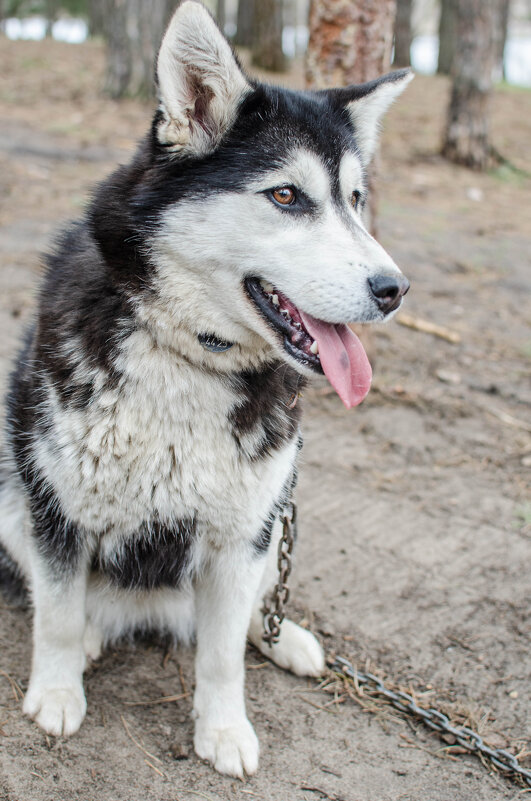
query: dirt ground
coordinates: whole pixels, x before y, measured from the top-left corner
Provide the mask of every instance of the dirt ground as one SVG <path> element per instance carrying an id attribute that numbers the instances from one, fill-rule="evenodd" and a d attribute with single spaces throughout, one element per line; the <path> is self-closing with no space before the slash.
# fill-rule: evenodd
<path id="1" fill-rule="evenodd" d="M 444 327 L 460 337 L 457 344 L 394 322 L 373 332 L 370 345 L 375 369 L 374 387 L 364 405 L 348 413 L 325 384 L 308 390 L 305 400 L 303 463 L 299 489 L 300 534 L 291 606 L 293 617 L 314 627 L 329 653 L 339 653 L 417 693 L 423 703 L 436 705 L 478 728 L 492 745 L 530 754 L 530 711 L 531 417 L 531 262 L 530 233 L 531 181 L 507 168 L 482 176 L 449 166 L 436 155 L 448 91 L 446 80 L 417 78 L 388 117 L 381 160 L 379 237 L 413 283 L 403 313 Z M 242 782 L 219 776 L 193 754 L 191 718 L 192 654 L 155 641 L 124 644 L 106 653 L 85 677 L 89 712 L 80 732 L 69 740 L 50 738 L 22 716 L 17 688 L 27 687 L 30 663 L 31 618 L 27 611 L 2 605 L 0 624 L 0 801 L 189 801 L 194 798 L 277 801 L 461 801 L 521 798 L 521 789 L 488 771 L 475 758 L 448 753 L 437 737 L 382 710 L 376 715 L 351 701 L 335 704 L 314 683 L 283 673 L 250 648 L 247 657 L 248 711 L 261 741 L 261 766 L 257 776 Z M 58 224 L 80 213 L 91 185 L 127 156 L 148 123 L 150 109 L 130 100 L 119 105 L 98 95 L 103 64 L 100 46 L 0 42 L 0 380 L 3 386 L 23 327 L 31 315 L 40 269 L 39 252 L 49 247 Z M 497 148 L 518 168 L 530 170 L 531 93 L 506 88 L 495 93 L 492 136 Z M 186 696 L 177 702 L 154 702 L 175 694 Z"/>

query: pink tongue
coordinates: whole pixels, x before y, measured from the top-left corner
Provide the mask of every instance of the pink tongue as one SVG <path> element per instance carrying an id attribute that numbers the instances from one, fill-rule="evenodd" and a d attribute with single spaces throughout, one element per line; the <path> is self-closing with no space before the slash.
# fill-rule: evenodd
<path id="1" fill-rule="evenodd" d="M 372 369 L 360 340 L 347 325 L 340 324 L 335 325 L 321 321 L 304 312 L 299 310 L 306 330 L 319 345 L 319 355 L 323 371 L 347 408 L 358 405 L 366 396 L 370 388 L 372 373 Z"/>

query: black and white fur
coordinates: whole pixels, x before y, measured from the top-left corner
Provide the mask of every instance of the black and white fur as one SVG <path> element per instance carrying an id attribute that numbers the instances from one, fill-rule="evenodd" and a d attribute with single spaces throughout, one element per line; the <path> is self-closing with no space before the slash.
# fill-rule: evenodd
<path id="1" fill-rule="evenodd" d="M 385 316 L 371 294 L 368 277 L 400 275 L 392 260 L 369 235 L 351 201 L 353 191 L 365 197 L 366 168 L 375 149 L 379 118 L 409 80 L 409 72 L 396 73 L 364 86 L 317 93 L 296 93 L 248 80 L 208 13 L 195 0 L 187 0 L 176 11 L 159 52 L 157 74 L 160 102 L 152 127 L 130 164 L 117 170 L 96 192 L 84 218 L 67 229 L 48 263 L 34 324 L 11 378 L 0 490 L 0 538 L 13 573 L 29 587 L 34 608 L 34 659 L 24 709 L 47 733 L 69 735 L 79 729 L 87 708 L 81 679 L 88 658 L 96 659 L 104 643 L 137 629 L 165 630 L 184 642 L 197 638 L 194 749 L 220 771 L 237 776 L 257 770 L 259 746 L 244 705 L 244 652 L 246 637 L 279 665 L 300 675 L 318 676 L 324 668 L 323 650 L 311 633 L 285 620 L 279 642 L 271 649 L 261 641 L 261 601 L 274 582 L 279 527 L 275 520 L 292 488 L 299 442 L 299 406 L 290 403 L 315 369 L 287 353 L 278 334 L 250 298 L 244 282 L 254 275 L 283 290 L 297 305 L 318 318 L 334 323 L 381 320 Z M 272 187 L 296 186 L 301 201 L 296 209 L 281 209 L 271 200 Z M 197 339 L 204 332 L 234 345 L 223 353 L 209 352 Z"/>

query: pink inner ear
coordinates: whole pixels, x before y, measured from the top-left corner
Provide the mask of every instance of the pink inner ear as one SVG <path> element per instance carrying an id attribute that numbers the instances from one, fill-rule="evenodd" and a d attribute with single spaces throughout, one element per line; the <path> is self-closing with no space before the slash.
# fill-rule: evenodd
<path id="1" fill-rule="evenodd" d="M 187 106 L 193 106 L 193 111 L 189 111 L 188 114 L 190 121 L 195 123 L 206 132 L 210 133 L 212 129 L 212 125 L 209 121 L 209 106 L 214 94 L 211 88 L 202 83 L 198 75 L 192 72 L 187 75 Z"/>
<path id="2" fill-rule="evenodd" d="M 201 88 L 196 97 L 194 109 L 194 119 L 200 126 L 204 130 L 208 133 L 212 130 L 212 119 L 209 125 L 209 106 L 211 101 L 214 96 L 212 90 L 202 85 Z"/>

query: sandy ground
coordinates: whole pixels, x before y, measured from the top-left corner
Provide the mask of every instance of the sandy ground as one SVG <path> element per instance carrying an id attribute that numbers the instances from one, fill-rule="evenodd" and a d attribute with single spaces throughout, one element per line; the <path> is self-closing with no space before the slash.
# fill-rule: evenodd
<path id="1" fill-rule="evenodd" d="M 348 413 L 324 385 L 306 392 L 305 444 L 299 491 L 300 535 L 293 585 L 292 617 L 314 627 L 329 653 L 339 653 L 372 668 L 479 729 L 494 746 L 529 752 L 531 665 L 529 651 L 531 527 L 530 464 L 531 267 L 529 217 L 531 182 L 506 168 L 482 177 L 447 165 L 436 156 L 448 87 L 445 81 L 418 78 L 390 115 L 384 138 L 380 185 L 379 236 L 413 283 L 404 312 L 448 328 L 460 336 L 458 345 L 395 323 L 375 330 L 370 344 L 375 367 L 375 387 L 361 408 Z M 149 641 L 122 645 L 107 653 L 87 674 L 88 716 L 79 734 L 68 740 L 50 738 L 22 716 L 16 690 L 27 686 L 30 663 L 31 618 L 28 612 L 3 605 L 0 622 L 0 801 L 187 801 L 194 798 L 308 801 L 326 798 L 347 801 L 461 801 L 521 798 L 521 790 L 487 771 L 475 758 L 447 754 L 438 738 L 385 712 L 375 715 L 353 702 L 324 706 L 330 699 L 312 683 L 281 672 L 249 648 L 247 679 L 249 713 L 262 743 L 259 775 L 242 783 L 216 774 L 193 755 L 191 722 L 192 654 Z M 103 57 L 99 45 L 76 46 L 1 42 L 0 53 L 0 381 L 5 384 L 9 363 L 31 311 L 40 270 L 39 252 L 49 246 L 58 224 L 80 212 L 90 186 L 126 157 L 149 120 L 149 109 L 131 101 L 119 104 L 98 97 Z M 524 170 L 531 137 L 531 93 L 506 89 L 495 94 L 492 134 L 499 151 Z M 172 694 L 187 695 L 177 702 L 148 703 Z"/>

